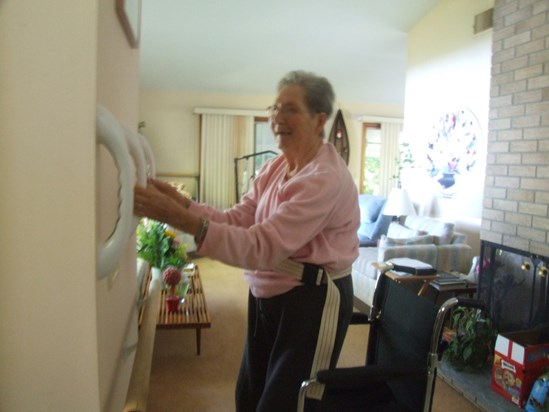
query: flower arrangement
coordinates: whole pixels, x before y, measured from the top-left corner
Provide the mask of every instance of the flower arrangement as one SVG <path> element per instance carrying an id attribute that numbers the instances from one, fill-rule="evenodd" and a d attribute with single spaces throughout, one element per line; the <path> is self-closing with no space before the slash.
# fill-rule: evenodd
<path id="1" fill-rule="evenodd" d="M 434 136 L 428 141 L 427 154 L 428 165 L 427 170 L 431 177 L 439 177 L 443 174 L 462 174 L 470 171 L 475 167 L 479 140 L 479 132 L 476 119 L 473 114 L 466 110 L 462 109 L 455 112 L 448 113 L 440 117 L 437 124 L 434 125 Z"/>
<path id="2" fill-rule="evenodd" d="M 175 239 L 176 235 L 169 228 L 167 224 L 149 219 L 141 219 L 137 229 L 137 256 L 142 259 L 146 260 L 153 267 L 157 267 L 163 270 L 169 266 L 180 269 L 187 263 L 188 259 L 186 252 L 187 245 L 179 242 Z"/>

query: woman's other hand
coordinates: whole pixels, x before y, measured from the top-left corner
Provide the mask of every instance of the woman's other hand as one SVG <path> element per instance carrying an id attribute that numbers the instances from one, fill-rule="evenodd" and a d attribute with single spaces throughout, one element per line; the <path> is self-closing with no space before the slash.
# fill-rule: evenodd
<path id="1" fill-rule="evenodd" d="M 189 212 L 182 199 L 184 199 L 188 202 L 191 202 L 173 188 L 168 188 L 169 185 L 162 183 L 158 186 L 158 181 L 150 181 L 147 187 L 136 186 L 134 189 L 134 214 L 140 217 L 146 217 L 166 223 L 172 227 L 196 236 L 200 229 L 200 217 Z"/>

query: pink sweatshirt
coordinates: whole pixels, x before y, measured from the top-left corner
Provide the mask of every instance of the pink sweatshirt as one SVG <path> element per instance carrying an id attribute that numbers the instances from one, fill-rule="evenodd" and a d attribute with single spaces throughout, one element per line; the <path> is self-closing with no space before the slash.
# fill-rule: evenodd
<path id="1" fill-rule="evenodd" d="M 358 255 L 358 242 L 357 233 L 360 217 L 356 186 L 344 162 L 331 144 L 325 143 L 311 162 L 290 179 L 286 180 L 287 164 L 284 156 L 278 156 L 267 163 L 253 182 L 253 186 L 240 203 L 225 211 L 219 211 L 205 204 L 191 203 L 189 210 L 205 217 L 210 221 L 208 232 L 198 252 L 231 265 L 245 268 L 244 274 L 253 295 L 257 297 L 269 297 L 284 293 L 300 284 L 292 274 L 273 272 L 273 267 L 286 258 L 320 265 L 330 272 L 337 272 L 349 267 Z"/>

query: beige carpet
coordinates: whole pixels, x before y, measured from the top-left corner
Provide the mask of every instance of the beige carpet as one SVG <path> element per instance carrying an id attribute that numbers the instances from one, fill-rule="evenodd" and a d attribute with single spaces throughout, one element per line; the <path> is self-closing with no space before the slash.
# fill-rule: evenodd
<path id="1" fill-rule="evenodd" d="M 201 258 L 194 261 L 198 264 L 204 287 L 208 307 L 212 320 L 212 328 L 202 330 L 202 341 L 201 356 L 196 356 L 195 330 L 158 330 L 156 336 L 151 377 L 148 407 L 148 412 L 234 412 L 234 390 L 245 334 L 247 294 L 247 286 L 242 276 L 242 270 L 228 266 L 207 258 Z M 479 411 L 472 404 L 460 396 L 443 382 L 438 380 L 433 409 L 434 412 L 472 412 Z M 359 365 L 364 361 L 367 327 L 353 326 L 348 334 L 340 361 L 341 366 Z"/>

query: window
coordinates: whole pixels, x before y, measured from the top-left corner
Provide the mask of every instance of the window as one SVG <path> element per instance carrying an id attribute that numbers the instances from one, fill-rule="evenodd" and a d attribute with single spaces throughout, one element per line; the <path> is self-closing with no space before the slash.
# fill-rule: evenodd
<path id="1" fill-rule="evenodd" d="M 269 123 L 266 118 L 254 118 L 254 153 L 259 153 L 269 151 L 280 153 Z M 266 161 L 275 155 L 271 153 L 268 153 L 256 156 L 252 159 L 254 163 L 253 170 L 256 174 Z"/>
<path id="2" fill-rule="evenodd" d="M 251 188 L 251 183 L 265 162 L 275 156 L 280 152 L 278 148 L 270 126 L 266 118 L 254 118 L 254 132 L 253 153 L 248 153 L 238 158 L 235 158 L 235 175 L 236 197 L 238 200 Z"/>

